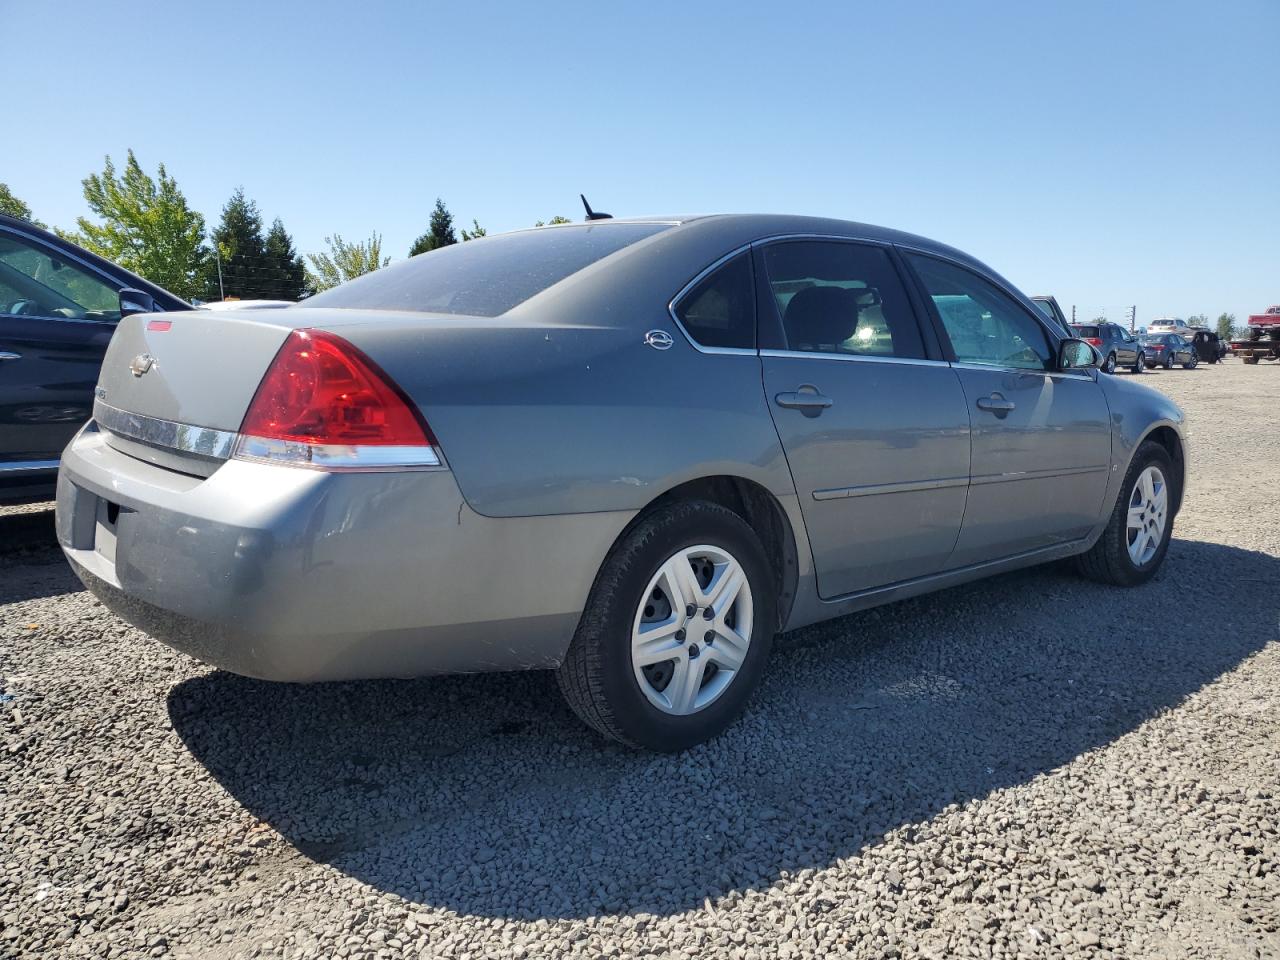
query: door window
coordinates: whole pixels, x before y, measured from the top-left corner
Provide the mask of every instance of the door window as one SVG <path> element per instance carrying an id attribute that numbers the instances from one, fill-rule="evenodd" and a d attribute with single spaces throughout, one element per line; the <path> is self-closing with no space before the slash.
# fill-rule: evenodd
<path id="1" fill-rule="evenodd" d="M 968 270 L 946 262 L 919 255 L 907 255 L 939 314 L 958 361 L 996 367 L 1047 370 L 1051 368 L 1052 354 L 1043 326 L 1015 301 L 991 283 Z"/>
<path id="2" fill-rule="evenodd" d="M 917 322 L 901 282 L 885 250 L 872 246 L 841 241 L 784 241 L 766 247 L 763 253 L 769 284 L 782 325 L 788 349 L 798 351 L 890 357 L 923 358 L 925 354 Z"/>
<path id="3" fill-rule="evenodd" d="M 699 281 L 679 302 L 675 308 L 676 316 L 690 337 L 704 347 L 755 349 L 755 300 L 749 252 L 745 252 L 734 257 Z"/>
<path id="4" fill-rule="evenodd" d="M 0 233 L 0 314 L 114 322 L 120 318 L 118 289 L 93 273 L 59 254 L 57 250 L 8 233 Z"/>

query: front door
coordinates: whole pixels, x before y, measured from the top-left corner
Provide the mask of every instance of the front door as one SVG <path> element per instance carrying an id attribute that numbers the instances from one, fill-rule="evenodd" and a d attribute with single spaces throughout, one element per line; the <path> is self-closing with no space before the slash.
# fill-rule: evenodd
<path id="1" fill-rule="evenodd" d="M 1100 518 L 1111 458 L 1109 408 L 1094 371 L 1056 372 L 1057 338 L 1050 337 L 1039 318 L 990 281 L 957 264 L 922 255 L 907 256 L 932 302 L 955 357 L 955 371 L 962 385 L 972 427 L 972 462 L 969 493 L 961 533 L 949 566 L 958 567 L 1021 553 L 1084 537 Z"/>
<path id="2" fill-rule="evenodd" d="M 78 428 L 91 417 L 94 388 L 104 353 L 119 318 L 118 289 L 92 271 L 73 262 L 55 250 L 21 234 L 0 230 L 0 464 L 15 472 L 21 464 L 53 466 Z"/>
<path id="3" fill-rule="evenodd" d="M 782 349 L 761 350 L 764 387 L 794 479 L 813 553 L 819 595 L 831 598 L 941 571 L 955 544 L 964 511 L 970 452 L 969 420 L 959 379 L 946 361 L 926 359 L 919 326 L 894 263 L 883 247 L 834 240 L 780 241 L 763 247 L 759 257 L 770 291 L 760 304 L 760 324 L 780 325 Z"/>

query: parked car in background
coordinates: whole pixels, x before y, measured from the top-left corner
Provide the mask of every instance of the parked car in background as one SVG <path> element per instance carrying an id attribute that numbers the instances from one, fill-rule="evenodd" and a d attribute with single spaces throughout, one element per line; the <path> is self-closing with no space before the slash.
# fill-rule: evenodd
<path id="1" fill-rule="evenodd" d="M 1230 345 L 1232 353 L 1239 357 L 1246 364 L 1255 364 L 1264 359 L 1269 361 L 1280 360 L 1280 305 L 1272 305 L 1263 313 L 1249 316 L 1247 323 Z"/>
<path id="2" fill-rule="evenodd" d="M 1200 361 L 1212 364 L 1220 363 L 1227 351 L 1226 342 L 1220 339 L 1216 332 L 1201 328 L 1197 328 L 1190 342 Z"/>
<path id="3" fill-rule="evenodd" d="M 240 300 L 230 299 L 219 301 L 207 301 L 194 304 L 196 309 L 214 311 L 254 309 L 270 309 L 286 307 L 293 305 L 294 301 L 267 299 L 256 299 Z"/>
<path id="4" fill-rule="evenodd" d="M 1038 295 L 1031 297 L 1031 300 L 1053 323 L 1061 332 L 1063 336 L 1070 337 L 1076 336 L 1055 297 L 1051 295 Z"/>
<path id="5" fill-rule="evenodd" d="M 571 224 L 483 237 L 395 263 L 284 309 L 193 313 L 161 330 L 137 316 L 123 319 L 104 361 L 93 418 L 65 451 L 59 484 L 57 534 L 74 571 L 110 609 L 176 648 L 237 673 L 289 682 L 551 667 L 571 708 L 601 734 L 632 745 L 673 751 L 712 737 L 738 717 L 763 674 L 776 632 L 1007 570 L 1073 555 L 1086 575 L 1117 586 L 1144 583 L 1161 565 L 1180 503 L 1185 465 L 1181 411 L 1163 394 L 1096 371 L 1093 347 L 1066 336 L 999 274 L 958 250 L 898 231 L 820 218 L 749 215 Z"/>
<path id="6" fill-rule="evenodd" d="M 1195 329 L 1181 319 L 1173 317 L 1163 317 L 1152 321 L 1147 327 L 1147 333 L 1152 334 L 1173 333 L 1188 339 L 1194 335 Z"/>
<path id="7" fill-rule="evenodd" d="M 94 385 L 106 347 L 122 315 L 157 310 L 187 310 L 190 306 L 175 295 L 72 243 L 19 218 L 0 214 L 0 502 L 8 503 L 49 499 L 54 495 L 60 452 L 91 415 Z"/>
<path id="8" fill-rule="evenodd" d="M 1143 338 L 1143 344 L 1146 349 L 1151 366 L 1162 366 L 1166 369 L 1171 369 L 1176 364 L 1180 364 L 1187 369 L 1192 369 L 1198 364 L 1199 358 L 1193 345 L 1184 338 L 1176 334 L 1164 333 L 1154 333 Z"/>
<path id="9" fill-rule="evenodd" d="M 1104 322 L 1093 324 L 1075 324 L 1070 327 L 1074 335 L 1086 341 L 1097 349 L 1101 358 L 1100 369 L 1106 373 L 1115 373 L 1118 367 L 1124 367 L 1135 373 L 1142 373 L 1145 367 L 1143 347 L 1139 339 L 1117 324 Z"/>

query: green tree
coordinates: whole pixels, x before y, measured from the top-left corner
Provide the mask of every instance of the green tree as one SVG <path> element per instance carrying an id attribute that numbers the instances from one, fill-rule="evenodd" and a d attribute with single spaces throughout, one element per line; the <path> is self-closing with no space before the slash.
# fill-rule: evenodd
<path id="1" fill-rule="evenodd" d="M 539 227 L 550 225 L 568 224 L 572 222 L 570 219 L 562 216 L 556 215 L 546 222 L 541 221 L 537 221 L 534 226 Z"/>
<path id="2" fill-rule="evenodd" d="M 479 225 L 478 221 L 473 218 L 473 228 L 469 231 L 465 228 L 460 230 L 461 241 L 467 241 L 488 235 L 486 229 Z"/>
<path id="3" fill-rule="evenodd" d="M 456 244 L 458 240 L 453 227 L 453 217 L 441 199 L 437 198 L 434 209 L 430 218 L 428 231 L 418 237 L 410 248 L 409 257 L 446 246 Z"/>
<path id="4" fill-rule="evenodd" d="M 96 223 L 84 217 L 77 218 L 78 231 L 62 235 L 189 300 L 203 291 L 208 250 L 204 244 L 205 219 L 190 207 L 175 181 L 160 163 L 156 180 L 144 172 L 130 149 L 123 175 L 119 177 L 110 156 L 106 157 L 102 174 L 92 174 L 83 181 L 83 192 L 90 209 L 101 221 Z"/>
<path id="5" fill-rule="evenodd" d="M 1196 314 L 1187 318 L 1186 322 L 1188 326 L 1197 327 L 1207 327 L 1209 322 L 1208 316 L 1203 314 Z"/>
<path id="6" fill-rule="evenodd" d="M 270 299 L 300 300 L 312 292 L 308 280 L 305 262 L 297 253 L 290 236 L 285 229 L 280 218 L 275 218 L 264 242 L 267 263 L 274 280 Z"/>
<path id="7" fill-rule="evenodd" d="M 1218 316 L 1216 323 L 1216 331 L 1219 338 L 1225 340 L 1230 340 L 1235 332 L 1235 322 L 1236 318 L 1234 314 L 1224 312 Z"/>
<path id="8" fill-rule="evenodd" d="M 330 249 L 327 253 L 306 255 L 312 267 L 307 272 L 307 279 L 312 289 L 318 292 L 329 289 L 353 278 L 375 271 L 390 262 L 390 257 L 381 257 L 381 236 L 375 231 L 368 242 L 346 243 L 339 234 L 324 238 Z"/>
<path id="9" fill-rule="evenodd" d="M 0 182 L 0 213 L 11 215 L 27 221 L 38 227 L 44 228 L 45 224 L 35 219 L 29 206 L 19 198 L 14 195 L 7 184 Z"/>
<path id="10" fill-rule="evenodd" d="M 243 188 L 237 188 L 223 208 L 220 222 L 210 238 L 221 264 L 210 262 L 206 268 L 209 299 L 235 298 L 242 299 L 274 298 L 273 272 L 266 256 L 262 219 L 256 204 L 244 196 Z M 219 266 L 222 280 L 219 284 Z"/>

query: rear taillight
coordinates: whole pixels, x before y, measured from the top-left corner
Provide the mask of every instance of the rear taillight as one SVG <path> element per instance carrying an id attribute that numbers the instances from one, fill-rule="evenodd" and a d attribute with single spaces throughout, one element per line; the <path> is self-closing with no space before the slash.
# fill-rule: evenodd
<path id="1" fill-rule="evenodd" d="M 1164 345 L 1160 344 L 1152 344 L 1147 346 L 1147 350 L 1148 349 L 1158 352 L 1164 350 Z"/>
<path id="2" fill-rule="evenodd" d="M 437 442 L 415 407 L 377 365 L 347 340 L 321 330 L 295 330 L 288 336 L 264 376 L 243 419 L 235 457 L 333 469 L 385 469 L 442 465 Z"/>
<path id="3" fill-rule="evenodd" d="M 1088 337 L 1084 338 L 1086 342 L 1096 347 L 1100 347 L 1102 344 L 1102 339 L 1095 337 Z"/>

